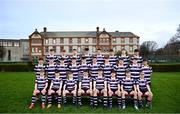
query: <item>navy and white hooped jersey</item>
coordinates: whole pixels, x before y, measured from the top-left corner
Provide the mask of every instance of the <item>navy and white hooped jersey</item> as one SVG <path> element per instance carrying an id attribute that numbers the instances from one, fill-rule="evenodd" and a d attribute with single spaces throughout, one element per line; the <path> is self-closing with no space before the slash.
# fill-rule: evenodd
<path id="1" fill-rule="evenodd" d="M 121 83 L 123 85 L 123 89 L 126 91 L 132 91 L 134 87 L 135 82 L 134 81 L 132 78 L 124 78 Z"/>
<path id="2" fill-rule="evenodd" d="M 68 66 L 64 64 L 58 64 L 60 65 L 56 65 L 56 69 L 58 69 L 60 76 L 60 77 L 64 82 L 67 78 L 66 77 L 66 74 L 68 70 Z"/>
<path id="3" fill-rule="evenodd" d="M 144 77 L 147 81 L 148 84 L 151 83 L 151 79 L 152 67 L 151 68 L 148 64 L 148 66 L 142 66 L 142 68 L 141 68 L 144 73 Z"/>
<path id="4" fill-rule="evenodd" d="M 143 59 L 141 56 L 134 56 L 130 58 L 132 59 L 130 60 L 136 59 L 138 64 L 141 65 L 142 65 Z"/>
<path id="5" fill-rule="evenodd" d="M 141 68 L 139 64 L 134 64 L 136 65 L 133 64 L 129 66 L 129 71 L 130 69 L 132 79 L 135 81 L 137 81 L 139 79 Z"/>
<path id="6" fill-rule="evenodd" d="M 59 89 L 60 88 L 60 84 L 63 83 L 61 81 L 63 80 L 59 77 L 56 78 L 56 77 L 52 80 L 51 84 L 52 82 L 52 89 Z"/>
<path id="7" fill-rule="evenodd" d="M 92 82 L 92 79 L 89 77 L 83 77 L 81 80 L 81 89 L 90 89 L 90 82 Z"/>
<path id="8" fill-rule="evenodd" d="M 111 77 L 111 72 L 113 68 L 113 66 L 109 64 L 104 64 L 106 65 L 102 65 L 103 72 L 104 76 L 106 79 L 110 79 Z"/>
<path id="9" fill-rule="evenodd" d="M 96 89 L 104 89 L 105 86 L 104 83 L 106 80 L 104 77 L 97 77 L 95 78 L 96 84 Z"/>
<path id="10" fill-rule="evenodd" d="M 85 59 L 86 57 L 86 62 L 87 64 L 91 64 L 92 62 L 92 55 L 90 54 L 84 54 Z"/>
<path id="11" fill-rule="evenodd" d="M 100 65 L 96 64 L 92 64 L 92 66 L 91 64 L 89 68 L 90 70 L 90 75 L 92 79 L 95 79 L 98 75 L 98 71 L 100 67 Z"/>
<path id="12" fill-rule="evenodd" d="M 117 60 L 118 60 L 117 56 L 114 55 L 112 56 L 113 55 L 109 56 L 109 63 L 113 66 L 115 66 L 117 64 Z"/>
<path id="13" fill-rule="evenodd" d="M 96 56 L 97 60 L 97 64 L 101 66 L 102 65 L 104 64 L 104 56 L 102 55 L 98 55 Z"/>
<path id="14" fill-rule="evenodd" d="M 78 75 L 83 76 L 83 71 L 85 70 L 89 70 L 89 65 L 86 63 L 84 64 L 79 65 L 79 72 L 80 74 Z"/>
<path id="15" fill-rule="evenodd" d="M 118 84 L 119 86 L 120 82 L 117 78 L 113 79 L 112 78 L 108 80 L 108 84 L 110 85 L 110 89 L 115 90 L 119 89 L 118 88 Z"/>
<path id="16" fill-rule="evenodd" d="M 123 59 L 124 65 L 124 66 L 128 67 L 130 62 L 130 60 L 129 56 L 119 56 L 119 59 Z"/>
<path id="17" fill-rule="evenodd" d="M 69 57 L 69 61 L 71 66 L 72 64 L 72 58 L 76 58 L 76 64 L 79 65 L 81 61 L 81 59 L 79 55 L 73 55 Z"/>
<path id="18" fill-rule="evenodd" d="M 37 89 L 39 90 L 40 89 L 44 89 L 44 88 L 48 82 L 47 78 L 45 77 L 37 76 L 36 81 L 35 79 L 35 83 L 37 83 Z"/>
<path id="19" fill-rule="evenodd" d="M 121 81 L 123 81 L 121 80 L 125 78 L 126 66 L 122 65 L 122 66 L 119 65 L 114 67 L 116 72 L 116 76 L 118 80 L 119 79 Z"/>
<path id="20" fill-rule="evenodd" d="M 35 64 L 34 71 L 36 75 L 36 77 L 40 75 L 40 72 L 42 69 L 45 70 L 45 65 L 44 64 L 40 65 L 42 64 L 37 64 L 36 66 Z"/>
<path id="21" fill-rule="evenodd" d="M 64 63 L 65 65 L 69 65 L 69 57 L 66 55 L 62 55 L 58 56 L 58 61 L 59 63 L 62 57 L 64 59 Z"/>
<path id="22" fill-rule="evenodd" d="M 47 55 L 46 57 L 46 61 L 48 64 L 49 60 L 52 60 L 53 59 L 55 63 L 57 60 L 57 56 L 55 55 Z"/>
<path id="23" fill-rule="evenodd" d="M 48 80 L 50 80 L 54 79 L 55 75 L 56 64 L 55 66 L 55 64 L 49 65 L 51 64 L 47 65 L 45 69 L 47 73 L 48 77 Z"/>
<path id="24" fill-rule="evenodd" d="M 73 65 L 69 66 L 69 70 L 72 71 L 73 75 L 73 80 L 74 78 L 77 82 L 79 79 L 79 65 L 75 64 L 71 64 Z"/>
<path id="25" fill-rule="evenodd" d="M 77 81 L 73 79 L 74 80 L 69 80 L 68 78 L 65 82 L 65 84 L 66 88 L 64 89 L 69 90 L 74 90 L 77 83 Z"/>
<path id="26" fill-rule="evenodd" d="M 147 90 L 147 84 L 148 84 L 146 79 L 140 79 L 137 81 L 137 85 L 139 85 L 139 89 L 142 90 Z"/>

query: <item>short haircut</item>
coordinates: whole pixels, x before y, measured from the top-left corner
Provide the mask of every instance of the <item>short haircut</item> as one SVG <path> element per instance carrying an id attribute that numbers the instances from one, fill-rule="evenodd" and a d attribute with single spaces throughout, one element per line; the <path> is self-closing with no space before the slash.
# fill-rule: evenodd
<path id="1" fill-rule="evenodd" d="M 117 72 L 113 69 L 112 68 L 111 73 L 115 73 Z"/>
<path id="2" fill-rule="evenodd" d="M 137 49 L 135 49 L 134 52 L 139 52 L 139 50 Z"/>
<path id="3" fill-rule="evenodd" d="M 41 57 L 40 56 L 38 60 L 39 60 L 39 61 L 44 59 Z"/>
<path id="4" fill-rule="evenodd" d="M 62 52 L 66 52 L 66 50 L 62 50 Z"/>
<path id="5" fill-rule="evenodd" d="M 54 51 L 54 49 L 50 49 L 50 51 Z"/>
<path id="6" fill-rule="evenodd" d="M 109 59 L 109 55 L 107 55 L 103 58 L 105 59 Z"/>
<path id="7" fill-rule="evenodd" d="M 75 49 L 73 49 L 73 51 L 78 51 Z"/>
<path id="8" fill-rule="evenodd" d="M 113 49 L 110 49 L 109 52 L 113 52 Z"/>
<path id="9" fill-rule="evenodd" d="M 83 50 L 88 51 L 89 51 L 89 48 L 86 48 Z"/>
<path id="10" fill-rule="evenodd" d="M 97 50 L 101 50 L 99 47 Z"/>

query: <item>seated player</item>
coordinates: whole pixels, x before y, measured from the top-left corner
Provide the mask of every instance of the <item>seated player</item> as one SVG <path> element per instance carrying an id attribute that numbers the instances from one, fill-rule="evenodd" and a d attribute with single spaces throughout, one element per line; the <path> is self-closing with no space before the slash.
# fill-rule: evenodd
<path id="1" fill-rule="evenodd" d="M 97 94 L 103 94 L 104 107 L 107 107 L 107 98 L 108 100 L 107 95 L 107 82 L 104 76 L 103 77 L 103 73 L 102 69 L 99 69 L 98 72 L 98 78 L 97 76 L 93 82 L 93 92 L 94 96 L 93 94 L 94 98 L 94 107 L 97 107 L 98 103 L 97 102 Z"/>
<path id="2" fill-rule="evenodd" d="M 118 79 L 116 77 L 116 73 L 113 69 L 111 72 L 111 77 L 108 81 L 108 89 L 109 103 L 109 108 L 112 108 L 112 95 L 114 95 L 114 94 L 118 96 L 118 101 L 117 99 L 118 103 L 118 107 L 121 108 L 121 96 L 120 87 L 120 83 Z"/>
<path id="3" fill-rule="evenodd" d="M 77 83 L 75 79 L 73 79 L 73 75 L 72 71 L 70 71 L 66 74 L 68 75 L 67 81 L 66 79 L 63 89 L 63 103 L 66 104 L 66 98 L 67 94 L 73 94 L 73 104 L 77 103 L 76 102 L 76 97 L 77 87 Z"/>
<path id="4" fill-rule="evenodd" d="M 125 96 L 128 95 L 133 95 L 134 97 L 134 107 L 137 111 L 138 110 L 137 95 L 136 86 L 134 81 L 131 77 L 131 75 L 130 71 L 126 71 L 126 78 L 123 79 L 121 83 L 122 98 L 122 109 L 125 109 L 126 105 L 125 104 Z"/>
<path id="5" fill-rule="evenodd" d="M 148 60 L 146 59 L 144 59 L 143 62 L 142 68 L 141 68 L 144 73 L 144 77 L 147 81 L 147 82 L 151 87 L 151 79 L 152 69 L 153 68 L 148 65 Z"/>
<path id="6" fill-rule="evenodd" d="M 29 105 L 29 109 L 30 109 L 34 108 L 34 104 L 35 104 L 37 98 L 36 95 L 41 94 L 41 102 L 42 100 L 41 108 L 44 109 L 45 107 L 45 102 L 46 98 L 45 93 L 46 95 L 46 89 L 48 85 L 48 81 L 44 74 L 45 73 L 43 69 L 41 70 L 40 71 L 40 75 L 38 76 L 37 77 L 35 81 L 35 90 L 34 88 L 32 99 L 30 107 Z"/>
<path id="7" fill-rule="evenodd" d="M 92 89 L 92 80 L 89 76 L 88 70 L 84 70 L 83 72 L 83 76 L 80 82 L 79 83 L 78 98 L 78 104 L 81 105 L 82 105 L 81 100 L 81 95 L 84 94 L 89 94 L 90 96 L 90 106 L 94 105 L 93 104 Z"/>
<path id="8" fill-rule="evenodd" d="M 48 104 L 47 108 L 50 108 L 52 105 L 52 95 L 54 94 L 59 96 L 57 98 L 58 102 L 58 108 L 61 108 L 61 96 L 62 84 L 63 82 L 61 78 L 60 77 L 59 72 L 57 69 L 55 72 L 55 77 L 52 81 L 48 92 Z"/>
<path id="9" fill-rule="evenodd" d="M 142 95 L 148 96 L 147 97 L 147 102 L 146 107 L 152 108 L 151 107 L 151 100 L 152 102 L 153 95 L 149 86 L 145 78 L 144 77 L 144 73 L 142 70 L 140 73 L 140 78 L 137 83 L 137 87 L 138 95 L 139 104 L 142 108 L 143 107 L 142 100 Z"/>

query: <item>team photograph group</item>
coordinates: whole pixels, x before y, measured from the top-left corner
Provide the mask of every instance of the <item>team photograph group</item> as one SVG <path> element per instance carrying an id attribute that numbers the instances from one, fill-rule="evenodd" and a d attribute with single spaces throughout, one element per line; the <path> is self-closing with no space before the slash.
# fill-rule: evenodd
<path id="1" fill-rule="evenodd" d="M 68 99 L 76 106 L 88 105 L 82 101 L 84 97 L 88 99 L 88 104 L 91 108 L 96 108 L 100 106 L 111 109 L 113 107 L 117 107 L 120 109 L 125 109 L 128 105 L 127 100 L 131 100 L 136 111 L 140 108 L 152 108 L 152 102 L 153 94 L 151 90 L 151 81 L 152 69 L 149 65 L 148 59 L 141 57 L 138 49 L 135 49 L 133 55 L 128 55 L 127 51 L 124 49 L 121 50 L 121 54 L 117 55 L 115 53 L 112 49 L 106 54 L 103 55 L 100 49 L 97 49 L 96 54 L 90 54 L 88 48 L 85 48 L 82 54 L 78 54 L 77 50 L 74 48 L 71 55 L 67 55 L 65 50 L 62 51 L 60 55 L 56 55 L 53 49 L 49 49 L 49 54 L 45 58 L 41 57 L 38 58 L 38 62 L 34 68 L 34 77 L 35 83 L 33 92 L 31 100 L 28 107 L 29 109 L 33 109 L 35 107 L 35 103 L 40 102 L 42 109 L 47 108 L 51 108 L 54 104 L 58 108 L 62 108 L 69 104 Z"/>

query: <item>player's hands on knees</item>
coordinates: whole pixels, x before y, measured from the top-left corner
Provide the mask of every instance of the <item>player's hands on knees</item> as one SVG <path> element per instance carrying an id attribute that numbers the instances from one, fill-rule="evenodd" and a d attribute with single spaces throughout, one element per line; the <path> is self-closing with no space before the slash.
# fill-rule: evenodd
<path id="1" fill-rule="evenodd" d="M 61 94 L 61 90 L 58 90 L 57 92 L 60 96 Z"/>
<path id="2" fill-rule="evenodd" d="M 45 94 L 46 92 L 45 88 L 44 90 L 43 88 L 42 93 Z"/>

